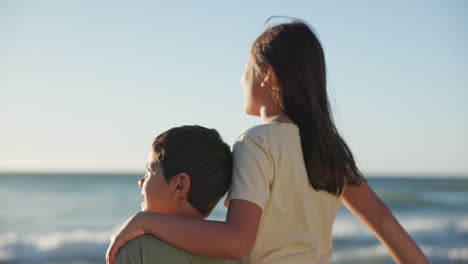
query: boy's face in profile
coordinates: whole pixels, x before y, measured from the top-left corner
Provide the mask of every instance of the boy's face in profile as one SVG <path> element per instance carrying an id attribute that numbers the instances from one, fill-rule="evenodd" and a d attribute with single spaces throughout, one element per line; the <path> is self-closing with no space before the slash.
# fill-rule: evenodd
<path id="1" fill-rule="evenodd" d="M 164 176 L 162 167 L 160 163 L 155 161 L 154 156 L 152 150 L 149 154 L 148 159 L 146 166 L 146 174 L 137 182 L 142 190 L 142 195 L 144 196 L 144 200 L 141 205 L 142 211 L 155 211 L 163 213 L 171 213 L 174 201 L 172 198 L 170 184 L 166 182 Z"/>

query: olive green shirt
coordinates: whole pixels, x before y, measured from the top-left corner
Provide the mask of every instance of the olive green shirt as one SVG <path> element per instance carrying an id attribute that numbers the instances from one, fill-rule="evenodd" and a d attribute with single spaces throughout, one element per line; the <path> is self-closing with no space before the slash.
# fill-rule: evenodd
<path id="1" fill-rule="evenodd" d="M 163 241 L 156 237 L 149 234 L 145 234 L 128 242 L 121 248 L 117 258 L 115 264 L 163 264 L 167 263 L 188 264 L 247 264 L 247 260 L 235 260 L 209 257 L 193 254 L 181 249 L 175 247 Z"/>

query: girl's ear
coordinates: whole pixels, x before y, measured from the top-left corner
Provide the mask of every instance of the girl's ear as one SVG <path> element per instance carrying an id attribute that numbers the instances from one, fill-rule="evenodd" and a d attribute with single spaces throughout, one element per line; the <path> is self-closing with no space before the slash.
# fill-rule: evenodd
<path id="1" fill-rule="evenodd" d="M 264 78 L 263 79 L 260 85 L 262 87 L 267 87 L 272 85 L 272 82 L 274 78 L 274 74 L 275 74 L 273 69 L 271 65 L 268 64 L 267 67 L 267 71 Z"/>
<path id="2" fill-rule="evenodd" d="M 173 193 L 172 195 L 179 198 L 179 197 L 185 199 L 189 194 L 191 184 L 191 180 L 189 175 L 187 173 L 183 172 L 184 173 L 180 173 L 174 177 Z"/>

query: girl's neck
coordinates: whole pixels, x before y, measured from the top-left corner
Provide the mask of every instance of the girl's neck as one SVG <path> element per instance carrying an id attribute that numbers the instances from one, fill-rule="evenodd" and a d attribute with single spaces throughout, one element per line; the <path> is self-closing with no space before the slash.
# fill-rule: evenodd
<path id="1" fill-rule="evenodd" d="M 268 110 L 269 109 L 265 107 L 261 107 L 260 110 L 260 115 L 262 123 L 282 122 L 293 123 L 285 114 L 280 111 L 276 109 L 274 111 Z"/>

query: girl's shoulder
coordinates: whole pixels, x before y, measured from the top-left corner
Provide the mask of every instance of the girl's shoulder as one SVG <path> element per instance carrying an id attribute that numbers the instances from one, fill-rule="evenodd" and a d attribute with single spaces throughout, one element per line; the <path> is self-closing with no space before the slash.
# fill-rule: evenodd
<path id="1" fill-rule="evenodd" d="M 278 143 L 278 141 L 295 141 L 300 140 L 299 134 L 299 130 L 296 124 L 292 123 L 282 122 L 272 122 L 254 126 L 245 130 L 235 139 L 235 144 L 242 142 L 246 140 L 253 142 L 260 146 L 269 146 Z"/>
<path id="2" fill-rule="evenodd" d="M 287 122 L 269 122 L 271 123 L 260 124 L 249 128 L 243 131 L 238 138 L 245 136 L 254 136 L 252 137 L 261 136 L 270 133 L 285 133 L 298 132 L 298 128 L 296 124 Z"/>

